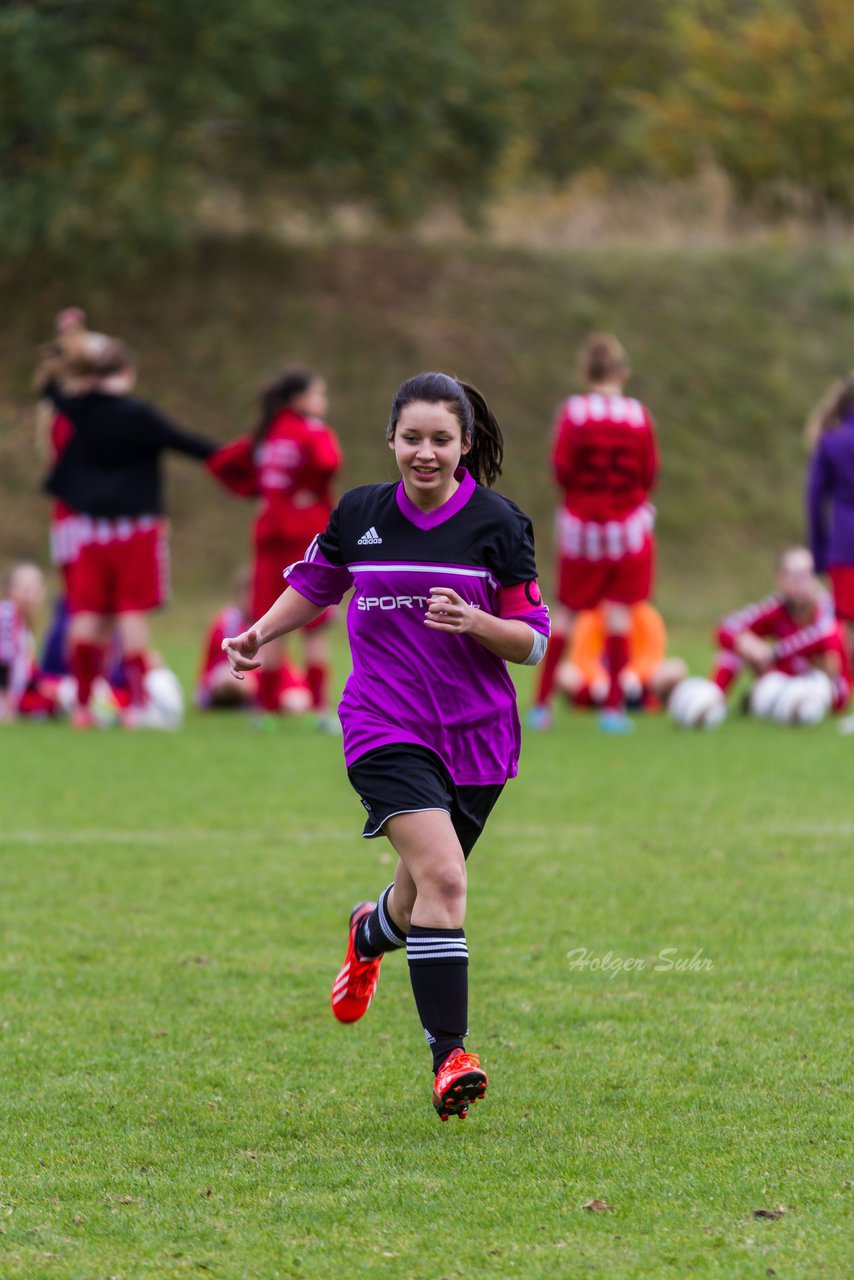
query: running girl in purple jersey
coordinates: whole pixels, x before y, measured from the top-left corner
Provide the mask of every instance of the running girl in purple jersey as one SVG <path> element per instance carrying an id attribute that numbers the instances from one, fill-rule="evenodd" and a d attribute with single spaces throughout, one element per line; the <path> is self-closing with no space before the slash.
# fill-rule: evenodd
<path id="1" fill-rule="evenodd" d="M 394 880 L 374 902 L 358 904 L 351 915 L 346 959 L 332 987 L 332 1009 L 341 1022 L 355 1022 L 367 1011 L 377 986 L 383 954 L 406 947 L 416 1006 L 433 1054 L 435 1078 L 432 1100 L 441 1120 L 452 1114 L 464 1117 L 471 1102 L 483 1095 L 488 1081 L 477 1056 L 464 1050 L 468 1021 L 468 953 L 464 929 L 467 858 L 505 784 L 517 771 L 521 735 L 515 693 L 506 662 L 535 665 L 545 653 L 550 621 L 538 589 L 531 522 L 513 502 L 489 489 L 501 471 L 504 439 L 483 397 L 473 388 L 442 373 L 424 373 L 404 382 L 395 396 L 386 433 L 402 480 L 352 489 L 343 496 L 326 529 L 285 573 L 290 588 L 250 630 L 222 642 L 236 676 L 257 668 L 261 645 L 304 625 L 353 587 L 347 621 L 353 664 L 339 708 L 349 778 L 367 811 L 364 837 L 386 836 L 399 856 Z"/>

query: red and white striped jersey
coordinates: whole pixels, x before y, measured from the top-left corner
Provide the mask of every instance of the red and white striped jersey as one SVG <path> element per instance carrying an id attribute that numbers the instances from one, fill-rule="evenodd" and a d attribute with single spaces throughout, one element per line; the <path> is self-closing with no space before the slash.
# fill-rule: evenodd
<path id="1" fill-rule="evenodd" d="M 786 600 L 777 592 L 758 602 L 750 604 L 728 616 L 721 623 L 716 634 L 718 644 L 725 650 L 732 650 L 739 635 L 748 631 L 774 643 L 774 668 L 789 674 L 798 674 L 810 668 L 809 658 L 823 653 L 844 651 L 844 645 L 840 645 L 839 630 L 832 599 L 828 592 L 822 592 L 814 605 L 810 619 L 805 623 L 795 619 Z"/>
<path id="2" fill-rule="evenodd" d="M 636 399 L 619 394 L 592 392 L 571 397 L 562 405 L 556 422 L 552 460 L 555 476 L 565 498 L 558 519 L 557 543 L 562 556 L 592 560 L 619 560 L 640 551 L 653 530 L 655 512 L 647 498 L 657 476 L 658 456 L 653 419 L 643 404 Z"/>
<path id="3" fill-rule="evenodd" d="M 3 671 L 7 697 L 12 709 L 16 708 L 21 697 L 36 674 L 34 637 L 15 604 L 10 600 L 0 600 L 0 667 Z"/>
<path id="4" fill-rule="evenodd" d="M 583 520 L 603 523 L 626 518 L 646 502 L 657 477 L 658 455 L 653 419 L 643 404 L 636 399 L 618 394 L 592 393 L 571 396 L 561 407 L 556 424 L 553 457 L 555 476 L 564 493 L 564 506 L 570 513 Z"/>

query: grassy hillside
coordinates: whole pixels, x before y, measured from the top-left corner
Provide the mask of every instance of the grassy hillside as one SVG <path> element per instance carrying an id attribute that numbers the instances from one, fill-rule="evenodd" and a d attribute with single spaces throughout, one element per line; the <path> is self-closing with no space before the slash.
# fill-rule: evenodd
<path id="1" fill-rule="evenodd" d="M 590 327 L 612 327 L 624 338 L 637 372 L 632 389 L 650 404 L 659 422 L 664 464 L 659 496 L 662 555 L 659 594 L 664 606 L 686 622 L 704 622 L 725 599 L 764 588 L 769 560 L 781 542 L 801 538 L 802 425 L 806 410 L 835 373 L 851 365 L 854 265 L 852 251 L 833 248 L 547 254 L 511 250 L 418 248 L 393 240 L 386 245 L 297 250 L 253 242 L 211 242 L 192 257 L 83 285 L 77 267 L 60 270 L 39 263 L 0 280 L 7 335 L 0 353 L 0 497 L 4 510 L 0 557 L 43 553 L 45 509 L 37 494 L 40 465 L 32 445 L 30 381 L 35 345 L 49 333 L 52 312 L 71 301 L 86 305 L 95 326 L 122 333 L 140 353 L 141 391 L 185 424 L 224 439 L 251 425 L 257 388 L 286 359 L 302 359 L 328 374 L 333 398 L 332 419 L 348 450 L 344 485 L 392 475 L 381 435 L 390 397 L 401 378 L 420 368 L 444 366 L 482 385 L 507 428 L 509 458 L 502 486 L 535 516 L 547 578 L 553 496 L 546 465 L 554 405 L 574 386 L 573 350 Z M 214 593 L 245 553 L 250 507 L 225 495 L 192 466 L 175 460 L 171 472 L 176 588 L 185 595 Z"/>

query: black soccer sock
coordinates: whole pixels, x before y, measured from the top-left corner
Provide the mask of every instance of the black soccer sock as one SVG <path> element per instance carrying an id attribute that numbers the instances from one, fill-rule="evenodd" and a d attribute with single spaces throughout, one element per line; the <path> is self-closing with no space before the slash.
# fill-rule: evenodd
<path id="1" fill-rule="evenodd" d="M 464 930 L 411 926 L 406 942 L 411 981 L 417 1009 L 433 1054 L 434 1073 L 451 1051 L 462 1046 L 467 1030 L 468 998 L 468 952 Z"/>
<path id="2" fill-rule="evenodd" d="M 358 955 L 364 959 L 372 959 L 386 952 L 404 947 L 406 943 L 406 936 L 393 921 L 388 911 L 387 903 L 393 884 L 384 889 L 380 895 L 375 910 L 364 917 L 357 928 L 355 943 Z"/>

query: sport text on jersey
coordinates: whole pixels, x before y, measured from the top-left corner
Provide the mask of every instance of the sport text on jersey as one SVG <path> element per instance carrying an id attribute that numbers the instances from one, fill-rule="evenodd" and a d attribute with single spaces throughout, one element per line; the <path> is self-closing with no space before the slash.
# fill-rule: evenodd
<path id="1" fill-rule="evenodd" d="M 366 545 L 381 545 L 383 540 L 379 535 L 375 527 L 371 526 L 357 541 L 357 545 L 361 546 Z"/>
<path id="2" fill-rule="evenodd" d="M 384 612 L 399 609 L 425 609 L 434 597 L 415 594 L 413 595 L 391 595 L 379 597 L 365 596 L 358 597 L 356 601 L 357 609 L 361 611 L 369 611 L 377 608 Z M 475 601 L 466 601 L 470 607 L 479 609 L 481 606 Z"/>

